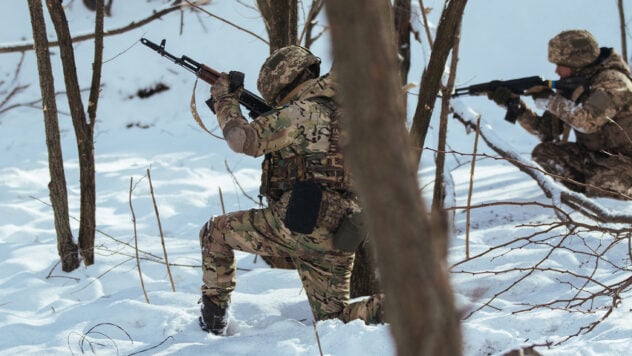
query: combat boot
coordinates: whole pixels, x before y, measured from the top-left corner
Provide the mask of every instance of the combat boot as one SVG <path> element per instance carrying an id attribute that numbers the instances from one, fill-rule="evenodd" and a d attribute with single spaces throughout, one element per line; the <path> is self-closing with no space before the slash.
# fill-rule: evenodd
<path id="1" fill-rule="evenodd" d="M 199 324 L 202 329 L 207 332 L 211 332 L 216 335 L 222 335 L 225 333 L 228 323 L 228 307 L 224 308 L 217 305 L 213 302 L 207 296 L 203 295 L 202 298 L 201 311 L 201 315 L 199 318 Z"/>

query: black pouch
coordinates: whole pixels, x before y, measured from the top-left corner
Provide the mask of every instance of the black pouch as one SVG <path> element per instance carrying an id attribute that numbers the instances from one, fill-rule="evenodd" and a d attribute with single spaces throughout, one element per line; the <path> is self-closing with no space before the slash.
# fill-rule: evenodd
<path id="1" fill-rule="evenodd" d="M 295 182 L 289 201 L 284 221 L 285 226 L 293 232 L 297 233 L 306 234 L 312 233 L 316 225 L 320 210 L 323 193 L 322 189 L 319 184 L 311 180 Z"/>
<path id="2" fill-rule="evenodd" d="M 354 213 L 346 217 L 345 218 L 338 229 L 334 234 L 333 239 L 334 246 L 338 249 L 347 252 L 355 252 L 360 244 L 364 241 L 367 235 L 363 212 Z"/>

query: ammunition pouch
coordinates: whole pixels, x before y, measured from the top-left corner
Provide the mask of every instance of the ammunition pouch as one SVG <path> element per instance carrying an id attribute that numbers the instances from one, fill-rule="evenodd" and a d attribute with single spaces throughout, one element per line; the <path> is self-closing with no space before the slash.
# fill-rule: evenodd
<path id="1" fill-rule="evenodd" d="M 294 233 L 311 234 L 316 226 L 320 211 L 323 195 L 323 191 L 319 184 L 311 180 L 296 182 L 293 187 L 288 204 L 284 220 L 284 225 Z"/>
<path id="2" fill-rule="evenodd" d="M 355 252 L 362 242 L 366 239 L 367 235 L 363 212 L 357 212 L 346 216 L 338 229 L 334 234 L 333 239 L 333 244 L 338 249 L 347 252 Z"/>

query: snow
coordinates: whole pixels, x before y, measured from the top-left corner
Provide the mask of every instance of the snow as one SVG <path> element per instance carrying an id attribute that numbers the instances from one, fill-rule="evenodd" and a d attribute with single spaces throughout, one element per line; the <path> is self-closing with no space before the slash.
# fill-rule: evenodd
<path id="1" fill-rule="evenodd" d="M 201 279 L 198 230 L 209 217 L 222 213 L 220 188 L 226 212 L 256 207 L 261 160 L 232 153 L 224 142 L 202 131 L 192 118 L 189 106 L 196 78 L 138 43 L 141 36 L 156 42 L 166 38 L 166 50 L 178 56 L 185 54 L 218 70 L 239 70 L 246 73 L 246 87 L 254 92 L 258 68 L 268 54 L 267 44 L 203 13 L 188 11 L 174 12 L 139 29 L 105 38 L 103 81 L 96 127 L 97 215 L 96 264 L 67 273 L 61 272 L 47 186 L 49 179 L 35 53 L 27 51 L 16 76 L 22 53 L 0 54 L 0 99 L 19 86 L 27 85 L 6 104 L 25 104 L 0 114 L 0 355 L 106 354 L 219 355 L 395 355 L 389 325 L 366 326 L 360 320 L 346 324 L 336 320 L 314 323 L 296 271 L 270 269 L 253 255 L 237 253 L 238 277 L 227 338 L 206 334 L 197 325 Z M 546 309 L 532 306 L 589 294 L 601 288 L 583 277 L 587 275 L 605 285 L 614 285 L 630 277 L 629 236 L 591 232 L 577 224 L 572 231 L 551 225 L 559 221 L 549 206 L 559 202 L 546 198 L 534 180 L 498 156 L 480 140 L 476 165 L 469 234 L 466 233 L 466 209 L 474 136 L 459 122 L 450 118 L 447 167 L 454 225 L 449 254 L 456 300 L 465 318 L 462 324 L 465 355 L 498 355 L 521 346 L 552 344 L 535 349 L 545 355 L 626 355 L 632 345 L 630 287 L 620 290 L 621 303 L 590 332 L 570 337 L 605 316 L 612 298 L 605 295 L 578 307 L 559 302 Z M 468 3 L 464 17 L 457 80 L 459 85 L 536 75 L 555 80 L 553 65 L 546 61 L 546 44 L 553 35 L 568 28 L 587 28 L 605 46 L 621 47 L 616 3 L 590 0 L 526 1 L 487 0 Z M 474 120 L 479 113 L 494 144 L 510 147 L 526 162 L 537 139 L 503 120 L 504 111 L 482 97 L 466 97 L 453 102 L 455 110 Z M 77 235 L 79 207 L 79 182 L 76 143 L 64 93 L 57 96 L 73 233 Z M 27 43 L 32 39 L 27 3 L 14 1 L 0 13 L 0 48 Z M 266 38 L 264 26 L 251 1 L 213 1 L 204 9 Z M 120 28 L 166 6 L 164 0 L 115 1 L 106 29 Z M 78 1 L 65 1 L 72 34 L 91 32 L 94 16 Z M 81 89 L 89 87 L 93 47 L 91 40 L 74 44 Z M 425 197 L 431 196 L 434 175 L 433 150 L 424 151 L 419 177 Z M 173 292 L 164 260 L 147 174 L 149 168 L 175 287 Z M 410 82 L 418 81 L 429 53 L 423 34 L 423 45 L 414 43 Z M 199 82 L 195 91 L 199 112 L 208 128 L 219 134 L 213 116 L 202 102 L 208 95 L 208 85 Z M 141 270 L 149 304 L 145 299 L 136 264 L 129 194 L 131 178 Z M 632 214 L 630 203 L 597 198 L 596 202 L 615 214 Z M 51 49 L 57 91 L 64 92 L 59 50 Z M 327 38 L 319 40 L 312 50 L 323 58 L 323 72 L 331 65 Z M 443 6 L 442 0 L 425 1 L 434 30 Z M 171 89 L 145 99 L 138 99 L 136 91 L 164 83 Z M 426 141 L 428 148 L 436 147 L 436 121 Z M 542 177 L 551 191 L 564 190 L 548 178 Z M 578 223 L 597 224 L 574 213 Z M 413 112 L 416 96 L 409 96 L 409 112 Z M 466 234 L 469 241 L 469 260 L 465 261 Z M 48 38 L 56 38 L 49 22 Z M 576 291 L 585 282 L 587 291 Z M 421 24 L 417 14 L 415 28 Z"/>

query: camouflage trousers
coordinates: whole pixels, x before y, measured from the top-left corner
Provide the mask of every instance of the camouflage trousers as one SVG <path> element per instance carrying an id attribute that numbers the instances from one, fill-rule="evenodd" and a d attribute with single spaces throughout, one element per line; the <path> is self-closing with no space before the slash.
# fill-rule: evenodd
<path id="1" fill-rule="evenodd" d="M 536 146 L 532 153 L 532 158 L 548 172 L 562 178 L 555 178 L 572 190 L 583 193 L 589 196 L 595 196 L 610 197 L 620 199 L 626 199 L 622 194 L 628 197 L 632 197 L 632 158 L 621 155 L 610 155 L 599 152 L 591 152 L 574 142 L 555 143 L 547 141 Z"/>
<path id="2" fill-rule="evenodd" d="M 290 257 L 296 266 L 310 305 L 315 320 L 338 318 L 346 322 L 360 318 L 369 324 L 383 322 L 383 295 L 377 295 L 349 304 L 350 288 L 350 280 L 355 254 L 336 250 L 333 245 L 332 233 L 323 227 L 318 227 L 309 235 L 293 233 L 286 228 L 270 207 L 236 212 L 212 218 L 200 231 L 203 267 L 203 281 L 202 292 L 218 305 L 226 307 L 230 302 L 230 296 L 236 285 L 234 250 L 242 251 L 264 256 Z"/>

